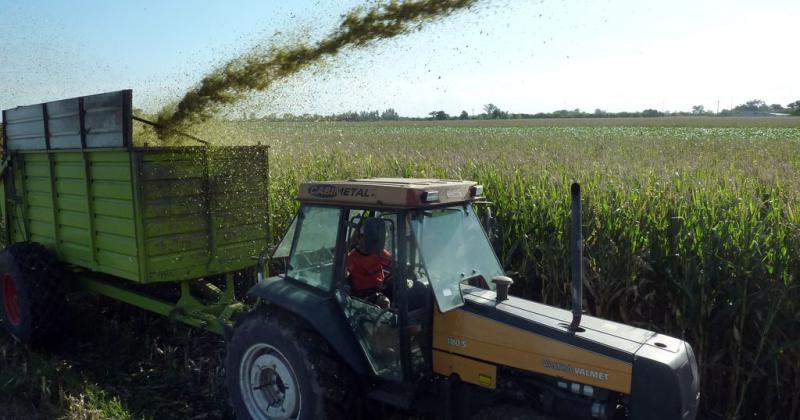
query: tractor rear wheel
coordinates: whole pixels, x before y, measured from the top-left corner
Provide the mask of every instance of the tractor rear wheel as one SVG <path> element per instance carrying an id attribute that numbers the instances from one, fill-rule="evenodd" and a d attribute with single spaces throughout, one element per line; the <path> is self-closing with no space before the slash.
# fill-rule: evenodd
<path id="1" fill-rule="evenodd" d="M 240 320 L 227 346 L 226 379 L 231 402 L 239 418 L 256 420 L 269 419 L 344 419 L 350 417 L 348 412 L 353 389 L 351 373 L 331 350 L 326 341 L 300 319 L 280 310 L 269 311 L 261 309 L 252 312 Z"/>
<path id="2" fill-rule="evenodd" d="M 24 343 L 33 346 L 48 344 L 57 339 L 63 317 L 64 291 L 63 276 L 56 257 L 52 252 L 42 245 L 34 242 L 19 242 L 7 247 L 0 255 L 0 315 L 2 315 L 4 329 Z"/>

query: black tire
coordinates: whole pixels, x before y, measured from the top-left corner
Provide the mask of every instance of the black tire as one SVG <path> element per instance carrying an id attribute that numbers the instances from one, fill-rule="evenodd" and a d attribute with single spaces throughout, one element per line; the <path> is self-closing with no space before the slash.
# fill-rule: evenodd
<path id="1" fill-rule="evenodd" d="M 51 344 L 59 339 L 63 324 L 64 290 L 64 278 L 57 259 L 53 253 L 41 244 L 33 242 L 19 242 L 7 247 L 0 255 L 0 309 L 3 320 L 2 324 L 5 330 L 24 343 L 31 346 L 39 346 Z"/>
<path id="2" fill-rule="evenodd" d="M 284 311 L 260 309 L 249 313 L 239 321 L 227 346 L 226 371 L 226 382 L 232 405 L 239 419 L 246 420 L 252 419 L 256 420 L 281 417 L 269 417 L 256 400 L 282 394 L 269 394 L 283 385 L 287 390 L 278 404 L 283 408 L 297 408 L 286 416 L 300 420 L 317 419 L 334 420 L 352 418 L 351 413 L 354 391 L 353 375 L 347 366 L 333 353 L 325 340 L 304 321 Z M 268 357 L 284 361 L 289 368 L 282 371 L 290 372 L 291 378 L 285 378 L 281 373 L 280 364 L 258 370 L 259 380 L 253 380 L 253 366 L 260 360 L 270 363 Z M 285 400 L 291 392 L 293 381 L 299 391 L 299 403 Z M 254 353 L 259 355 L 257 361 L 250 364 Z M 242 372 L 252 373 L 242 380 Z M 258 386 L 248 391 L 254 382 L 258 382 Z"/>

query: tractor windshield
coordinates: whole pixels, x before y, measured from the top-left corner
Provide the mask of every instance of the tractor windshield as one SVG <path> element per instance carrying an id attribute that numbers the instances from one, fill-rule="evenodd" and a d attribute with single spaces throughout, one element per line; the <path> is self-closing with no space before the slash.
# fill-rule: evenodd
<path id="1" fill-rule="evenodd" d="M 426 276 L 433 289 L 440 310 L 444 312 L 462 305 L 463 301 L 460 287 L 461 283 L 467 281 L 471 284 L 493 288 L 492 277 L 505 274 L 481 225 L 470 204 L 452 207 L 423 210 L 414 214 L 412 218 L 412 228 L 418 245 L 423 268 L 421 275 Z"/>

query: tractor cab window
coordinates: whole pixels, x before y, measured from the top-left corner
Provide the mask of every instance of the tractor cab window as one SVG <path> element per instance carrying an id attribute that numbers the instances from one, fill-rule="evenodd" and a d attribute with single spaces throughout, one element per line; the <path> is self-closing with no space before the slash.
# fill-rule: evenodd
<path id="1" fill-rule="evenodd" d="M 378 303 L 375 298 L 376 293 L 389 298 L 392 294 L 392 286 L 393 275 L 396 268 L 395 260 L 397 255 L 396 228 L 397 215 L 393 213 L 387 213 L 371 210 L 350 210 L 346 237 L 347 247 L 345 254 L 345 287 L 353 295 L 385 307 L 389 306 L 385 299 Z"/>
<path id="2" fill-rule="evenodd" d="M 383 212 L 375 210 L 363 210 L 351 209 L 348 214 L 348 228 L 346 237 L 348 241 L 348 250 L 352 250 L 357 244 L 357 242 L 362 233 L 362 229 L 367 219 L 373 218 L 379 220 L 384 226 L 383 247 L 394 255 L 396 253 L 397 241 L 396 233 L 397 213 L 389 212 Z"/>
<path id="3" fill-rule="evenodd" d="M 286 277 L 326 290 L 330 289 L 334 276 L 334 265 L 336 246 L 341 210 L 337 208 L 314 206 L 303 206 L 275 254 L 288 250 L 288 261 Z M 286 245 L 289 240 L 292 246 Z"/>
<path id="4" fill-rule="evenodd" d="M 280 262 L 283 266 L 283 274 L 288 270 L 288 259 L 291 252 L 292 246 L 294 239 L 294 231 L 295 233 L 298 218 L 295 216 L 281 241 L 276 248 L 271 258 L 274 261 Z"/>
<path id="5" fill-rule="evenodd" d="M 483 229 L 471 205 L 468 204 L 444 208 L 421 210 L 413 214 L 411 226 L 414 232 L 414 237 L 419 247 L 422 269 L 419 273 L 426 277 L 433 290 L 439 309 L 444 312 L 462 305 L 461 284 L 465 283 L 492 288 L 491 278 L 505 274 Z"/>
<path id="6" fill-rule="evenodd" d="M 350 210 L 348 215 L 347 250 L 345 254 L 344 280 L 338 289 L 336 295 L 347 317 L 348 321 L 376 375 L 387 379 L 398 380 L 402 379 L 401 353 L 398 326 L 398 315 L 393 296 L 397 249 L 396 227 L 397 215 L 373 210 Z"/>

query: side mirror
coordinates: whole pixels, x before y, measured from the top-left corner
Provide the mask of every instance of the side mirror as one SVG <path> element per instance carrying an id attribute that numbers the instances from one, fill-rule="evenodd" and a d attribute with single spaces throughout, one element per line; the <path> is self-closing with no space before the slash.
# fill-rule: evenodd
<path id="1" fill-rule="evenodd" d="M 506 276 L 494 276 L 491 281 L 496 285 L 496 300 L 498 303 L 504 301 L 508 299 L 508 293 L 510 286 L 514 283 L 512 279 Z"/>

